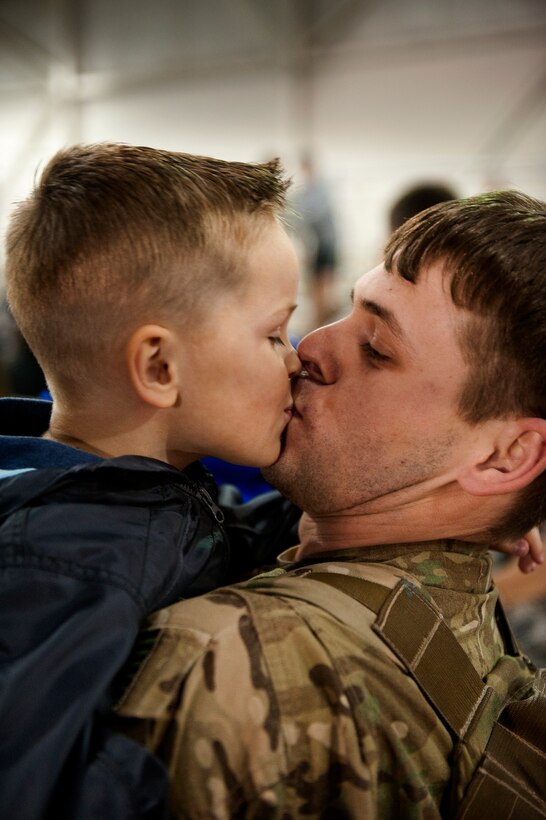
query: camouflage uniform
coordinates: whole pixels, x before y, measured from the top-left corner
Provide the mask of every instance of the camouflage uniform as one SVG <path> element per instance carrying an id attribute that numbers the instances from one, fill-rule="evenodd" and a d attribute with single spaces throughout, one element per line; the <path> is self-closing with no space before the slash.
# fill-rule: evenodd
<path id="1" fill-rule="evenodd" d="M 497 593 L 491 589 L 491 558 L 484 547 L 449 541 L 339 551 L 265 574 L 247 582 L 171 606 L 153 615 L 141 640 L 153 644 L 117 709 L 120 729 L 152 750 L 168 765 L 172 787 L 171 806 L 175 816 L 196 818 L 271 817 L 439 818 L 439 802 L 450 776 L 451 737 L 417 687 L 382 640 L 370 629 L 376 615 L 340 591 L 303 576 L 311 570 L 343 573 L 367 578 L 392 588 L 401 576 L 410 579 L 435 601 L 480 675 L 486 676 L 504 651 L 493 616 Z"/>

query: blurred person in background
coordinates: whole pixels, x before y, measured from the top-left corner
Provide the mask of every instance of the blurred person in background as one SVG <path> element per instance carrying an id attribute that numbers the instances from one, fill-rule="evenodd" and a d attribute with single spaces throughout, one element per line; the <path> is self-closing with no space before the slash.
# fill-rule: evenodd
<path id="1" fill-rule="evenodd" d="M 308 277 L 312 310 L 311 327 L 318 327 L 330 320 L 337 310 L 337 303 L 335 289 L 338 260 L 338 242 L 336 221 L 330 192 L 324 180 L 318 175 L 314 162 L 309 154 L 304 154 L 301 159 L 301 168 L 302 182 L 295 187 L 289 204 L 294 213 L 287 216 L 293 230 L 303 245 L 306 272 Z"/>
<path id="2" fill-rule="evenodd" d="M 388 217 L 390 233 L 392 233 L 402 225 L 408 219 L 434 205 L 456 199 L 458 195 L 453 188 L 445 183 L 423 182 L 415 183 L 398 196 L 389 209 Z"/>
<path id="3" fill-rule="evenodd" d="M 453 199 L 457 199 L 457 193 L 451 186 L 441 182 L 417 182 L 406 189 L 396 198 L 389 209 L 389 227 L 391 234 L 408 219 L 441 202 L 448 202 Z"/>

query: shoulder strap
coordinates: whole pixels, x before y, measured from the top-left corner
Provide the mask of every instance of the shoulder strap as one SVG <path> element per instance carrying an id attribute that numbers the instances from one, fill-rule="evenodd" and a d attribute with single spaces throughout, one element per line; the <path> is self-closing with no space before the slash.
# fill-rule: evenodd
<path id="1" fill-rule="evenodd" d="M 378 617 L 372 627 L 403 663 L 456 737 L 463 739 L 474 721 L 484 708 L 493 692 L 492 688 L 484 684 L 464 651 L 434 605 L 427 601 L 414 585 L 402 578 L 393 590 L 368 580 L 337 573 L 311 573 L 307 577 L 329 584 L 352 597 L 376 613 Z M 457 685 L 445 687 L 445 680 L 457 680 Z"/>
<path id="2" fill-rule="evenodd" d="M 392 589 L 368 580 L 337 573 L 310 572 L 306 577 L 328 584 L 352 597 L 378 615 L 373 628 L 403 663 L 455 737 L 458 745 L 454 760 L 463 758 L 466 743 L 484 715 L 485 736 L 478 744 L 484 752 L 473 778 L 469 770 L 470 782 L 463 799 L 455 777 L 448 799 L 447 816 L 456 816 L 458 820 L 489 819 L 507 815 L 513 820 L 536 820 L 546 817 L 546 805 L 544 783 L 546 775 L 546 670 L 536 679 L 534 695 L 525 697 L 520 686 L 519 699 L 509 700 L 513 693 L 508 685 L 507 704 L 495 702 L 494 689 L 483 682 L 440 613 L 409 580 L 403 579 Z M 517 654 L 517 646 L 499 601 L 497 608 L 497 621 L 508 653 Z M 508 667 L 505 683 L 510 683 L 510 675 L 518 683 L 518 670 Z"/>
<path id="3" fill-rule="evenodd" d="M 500 806 L 506 807 L 506 815 L 512 820 L 538 820 L 546 817 L 546 670 L 542 669 L 537 678 L 533 694 L 525 699 L 509 701 L 504 707 L 494 725 L 483 756 L 465 794 L 465 798 L 456 816 L 458 820 L 473 820 L 478 817 L 482 820 L 487 820 L 493 810 L 499 818 L 498 810 Z"/>

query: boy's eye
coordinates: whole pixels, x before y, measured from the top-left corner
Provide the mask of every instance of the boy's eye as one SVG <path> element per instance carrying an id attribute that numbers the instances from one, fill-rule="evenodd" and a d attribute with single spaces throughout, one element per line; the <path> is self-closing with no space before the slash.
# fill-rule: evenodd
<path id="1" fill-rule="evenodd" d="M 283 340 L 280 336 L 269 336 L 268 338 L 272 343 L 274 345 L 285 346 L 285 342 Z"/>
<path id="2" fill-rule="evenodd" d="M 386 355 L 381 353 L 377 350 L 368 342 L 361 344 L 361 346 L 367 358 L 373 363 L 382 363 L 391 361 L 390 357 Z"/>

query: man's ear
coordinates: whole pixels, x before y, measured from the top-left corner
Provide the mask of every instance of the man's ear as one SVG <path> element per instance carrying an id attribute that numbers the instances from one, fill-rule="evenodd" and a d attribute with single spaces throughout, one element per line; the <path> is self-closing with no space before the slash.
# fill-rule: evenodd
<path id="1" fill-rule="evenodd" d="M 529 485 L 546 467 L 546 420 L 538 418 L 521 418 L 508 421 L 502 426 L 491 445 L 488 454 L 459 474 L 458 481 L 462 488 L 471 494 L 479 496 L 498 495 L 518 491 Z"/>
<path id="2" fill-rule="evenodd" d="M 179 382 L 176 358 L 176 339 L 171 331 L 159 325 L 143 325 L 134 332 L 126 346 L 126 358 L 130 379 L 134 390 L 141 400 L 147 404 L 160 409 L 170 408 L 176 405 L 179 399 Z"/>

